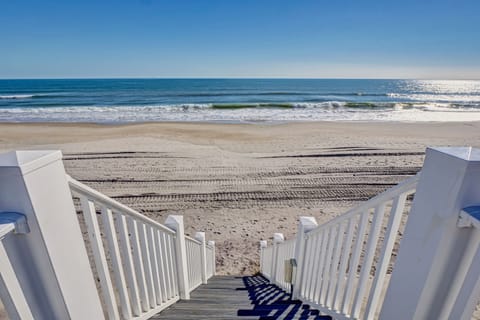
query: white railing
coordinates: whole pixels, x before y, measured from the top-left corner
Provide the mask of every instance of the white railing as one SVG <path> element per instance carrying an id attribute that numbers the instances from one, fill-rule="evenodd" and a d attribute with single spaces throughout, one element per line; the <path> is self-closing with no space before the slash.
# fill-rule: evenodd
<path id="1" fill-rule="evenodd" d="M 147 319 L 180 299 L 188 299 L 193 288 L 215 274 L 215 249 L 213 240 L 206 245 L 205 233 L 197 232 L 195 241 L 184 234 L 183 216 L 170 215 L 163 225 L 69 177 L 64 171 L 61 151 L 17 151 L 0 155 L 0 243 L 0 298 L 11 319 Z M 187 260 L 186 242 L 194 244 Z"/>
<path id="2" fill-rule="evenodd" d="M 28 233 L 28 227 L 24 216 L 20 214 L 7 212 L 9 213 L 2 212 L 0 215 L 0 297 L 11 319 L 33 319 L 32 312 L 28 303 L 25 297 L 25 294 L 18 280 L 13 266 L 7 254 L 3 241 L 8 241 L 8 240 L 15 241 L 15 237 L 21 234 Z"/>
<path id="3" fill-rule="evenodd" d="M 405 206 L 407 197 L 414 193 L 419 174 L 377 196 L 337 218 L 308 232 L 303 236 L 283 242 L 278 240 L 273 246 L 273 255 L 268 252 L 270 247 L 262 248 L 262 273 L 275 284 L 288 291 L 290 285 L 284 281 L 284 271 L 285 259 L 296 258 L 299 263 L 295 285 L 296 296 L 335 318 L 344 319 L 374 319 L 382 303 L 380 294 L 384 288 L 387 271 L 393 266 L 392 253 L 395 243 L 399 243 L 398 232 L 401 223 L 406 221 Z M 270 264 L 274 265 L 273 277 L 268 273 Z M 295 257 L 295 246 L 303 248 Z M 267 261 L 272 256 L 272 264 Z"/>
<path id="4" fill-rule="evenodd" d="M 201 242 L 195 239 L 186 236 L 186 244 L 187 260 L 188 270 L 189 286 L 189 290 L 191 291 L 198 287 L 198 286 L 202 284 L 202 270 L 201 266 L 202 244 Z"/>
<path id="5" fill-rule="evenodd" d="M 174 243 L 175 232 L 168 228 L 115 201 L 79 182 L 69 177 L 69 182 L 73 195 L 80 199 L 81 209 L 88 234 L 89 244 L 93 254 L 95 268 L 97 275 L 100 280 L 101 293 L 109 319 L 119 319 L 119 305 L 123 319 L 129 319 L 140 316 L 147 318 L 167 307 L 179 299 Z"/>
<path id="6" fill-rule="evenodd" d="M 271 278 L 272 265 L 273 259 L 273 247 L 271 246 L 267 247 L 267 244 L 264 240 L 261 244 L 260 261 L 260 269 L 262 274 L 269 279 Z"/>
<path id="7" fill-rule="evenodd" d="M 211 274 L 208 263 L 211 253 L 214 262 L 215 248 L 210 252 L 203 232 L 197 232 L 194 240 L 184 235 L 183 216 L 168 216 L 164 226 L 66 176 L 59 151 L 22 151 L 0 155 L 0 297 L 11 319 L 145 319 L 179 299 L 188 299 L 191 290 L 188 273 L 189 265 L 200 262 L 200 277 L 203 284 Z M 480 150 L 469 148 L 428 148 L 420 179 L 414 177 L 370 200 L 340 217 L 318 227 L 313 218 L 300 217 L 300 229 L 294 241 L 284 242 L 283 235 L 274 233 L 274 247 L 266 247 L 266 241 L 261 242 L 261 272 L 273 282 L 285 287 L 283 263 L 293 255 L 297 265 L 293 295 L 337 319 L 384 319 L 393 320 L 414 319 L 470 319 L 480 296 L 480 171 Z M 200 246 L 200 257 L 187 258 L 186 241 Z M 79 198 L 82 214 L 77 218 L 71 191 Z M 414 191 L 415 195 L 410 211 L 407 200 Z M 83 224 L 89 240 L 85 243 L 81 228 Z"/>
<path id="8" fill-rule="evenodd" d="M 209 243 L 206 247 L 207 270 L 207 277 L 209 278 L 215 275 L 215 244 L 213 241 L 209 241 Z"/>
<path id="9" fill-rule="evenodd" d="M 292 239 L 281 242 L 279 242 L 276 249 L 277 251 L 276 255 L 277 259 L 274 282 L 280 287 L 286 291 L 290 293 L 290 284 L 285 281 L 285 261 L 294 257 L 295 243 L 295 239 Z"/>
<path id="10" fill-rule="evenodd" d="M 336 319 L 384 319 L 388 320 L 455 319 L 467 320 L 471 318 L 480 298 L 480 186 L 480 150 L 469 148 L 428 148 L 421 173 L 388 190 L 329 222 L 319 226 L 313 217 L 300 217 L 299 230 L 295 239 L 294 256 L 297 266 L 293 296 Z M 266 241 L 261 241 L 261 271 L 271 282 L 284 287 L 279 281 L 284 275 L 280 266 L 290 256 L 282 243 L 283 235 L 275 233 L 273 246 L 267 247 Z M 409 201 L 414 193 L 413 201 Z"/>
<path id="11" fill-rule="evenodd" d="M 460 319 L 469 319 L 471 315 L 471 311 L 476 307 L 480 296 L 480 281 L 478 273 L 480 265 L 480 205 L 467 207 L 462 209 L 457 225 L 460 228 L 466 228 L 470 229 L 469 240 L 465 248 L 464 253 L 458 262 L 458 268 L 452 280 L 452 284 L 445 300 L 439 314 L 439 319 L 452 319 L 456 317 Z"/>

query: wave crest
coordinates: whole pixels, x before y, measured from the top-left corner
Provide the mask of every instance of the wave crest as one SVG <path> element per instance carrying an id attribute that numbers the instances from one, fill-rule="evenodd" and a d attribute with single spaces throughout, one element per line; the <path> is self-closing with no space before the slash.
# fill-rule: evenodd
<path id="1" fill-rule="evenodd" d="M 36 95 L 30 94 L 18 94 L 16 95 L 0 95 L 0 99 L 25 99 L 32 98 Z"/>

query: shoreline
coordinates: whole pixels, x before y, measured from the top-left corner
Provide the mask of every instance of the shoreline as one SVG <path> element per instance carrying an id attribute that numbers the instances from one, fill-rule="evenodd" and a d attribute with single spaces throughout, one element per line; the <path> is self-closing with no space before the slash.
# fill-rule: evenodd
<path id="1" fill-rule="evenodd" d="M 334 121 L 309 121 L 307 122 L 291 122 L 271 124 L 261 123 L 223 123 L 201 122 L 150 122 L 119 124 L 111 124 L 80 122 L 22 122 L 16 123 L 0 122 L 0 150 L 8 149 L 8 147 L 37 146 L 55 144 L 64 144 L 97 140 L 148 137 L 190 141 L 200 141 L 204 139 L 203 143 L 213 143 L 220 141 L 232 141 L 246 138 L 263 140 L 268 139 L 281 144 L 278 140 L 312 139 L 308 135 L 320 137 L 338 135 L 336 138 L 348 139 L 350 135 L 358 135 L 374 141 L 379 139 L 394 138 L 417 139 L 428 141 L 432 139 L 438 140 L 467 142 L 471 140 L 476 141 L 480 136 L 480 121 L 462 122 L 424 122 Z"/>

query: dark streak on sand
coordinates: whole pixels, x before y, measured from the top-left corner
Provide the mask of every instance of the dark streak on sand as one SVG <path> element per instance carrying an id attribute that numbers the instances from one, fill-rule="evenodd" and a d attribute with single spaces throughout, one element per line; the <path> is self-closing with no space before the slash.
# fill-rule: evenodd
<path id="1" fill-rule="evenodd" d="M 319 158 L 340 157 L 362 157 L 369 156 L 367 157 L 378 156 L 417 156 L 424 155 L 424 152 L 395 152 L 381 153 L 377 153 L 371 152 L 373 153 L 345 153 L 323 154 L 308 154 L 294 155 L 278 156 L 260 157 L 263 158 L 272 158 L 270 159 L 277 158 Z"/>

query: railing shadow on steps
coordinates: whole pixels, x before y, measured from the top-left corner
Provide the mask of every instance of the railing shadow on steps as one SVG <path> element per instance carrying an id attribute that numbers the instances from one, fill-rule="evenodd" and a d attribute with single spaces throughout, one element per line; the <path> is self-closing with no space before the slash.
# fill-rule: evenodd
<path id="1" fill-rule="evenodd" d="M 190 292 L 215 274 L 215 242 L 205 240 L 205 233 L 197 232 L 194 239 L 185 235 L 182 216 L 169 216 L 164 225 L 155 221 L 66 175 L 60 151 L 17 151 L 0 155 L 0 298 L 5 306 L 10 319 L 147 319 L 181 299 L 189 299 Z"/>
<path id="2" fill-rule="evenodd" d="M 470 319 L 480 297 L 480 184 L 480 149 L 450 148 L 427 148 L 425 162 L 421 172 L 319 227 L 313 217 L 301 217 L 296 238 L 285 241 L 281 233 L 273 234 L 273 246 L 268 246 L 266 241 L 260 241 L 260 271 L 270 282 L 288 290 L 288 285 L 285 279 L 285 260 L 295 259 L 297 266 L 296 273 L 293 277 L 294 287 L 293 296 L 336 319 L 386 319 L 390 320 L 411 319 Z"/>
<path id="3" fill-rule="evenodd" d="M 299 300 L 291 300 L 290 295 L 279 287 L 270 283 L 264 276 L 259 274 L 252 276 L 243 276 L 244 288 L 237 288 L 237 290 L 247 290 L 249 298 L 253 305 L 252 309 L 242 309 L 237 312 L 239 317 L 259 317 L 258 320 L 274 320 L 278 319 L 287 320 L 295 319 L 302 320 L 331 320 L 331 316 L 320 315 L 318 310 L 311 309 L 309 305 L 303 303 Z"/>

